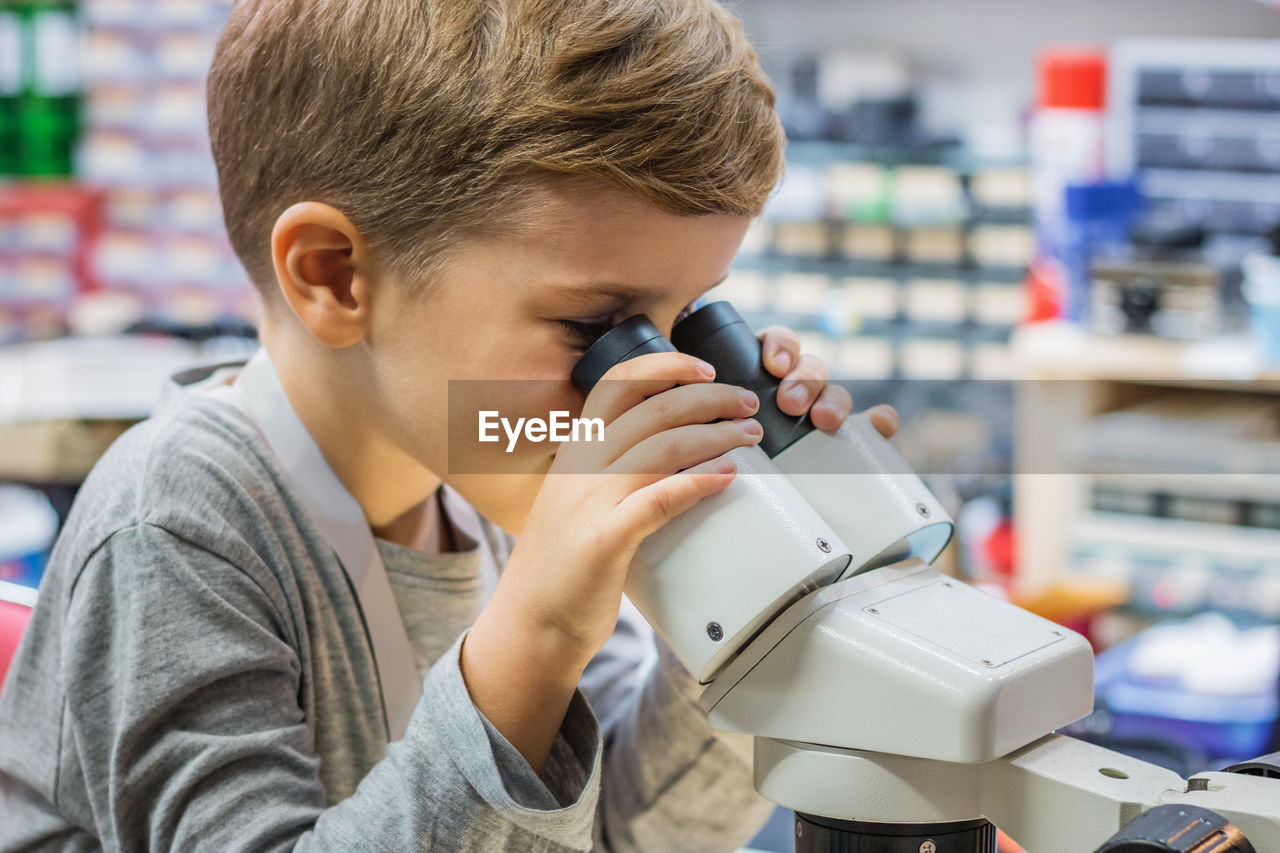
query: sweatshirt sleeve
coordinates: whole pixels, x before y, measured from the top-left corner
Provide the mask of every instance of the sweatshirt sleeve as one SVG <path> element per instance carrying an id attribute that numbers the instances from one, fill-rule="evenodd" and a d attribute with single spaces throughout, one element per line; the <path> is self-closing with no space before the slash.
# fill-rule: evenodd
<path id="1" fill-rule="evenodd" d="M 275 851 L 294 850 L 537 851 L 590 849 L 602 767 L 601 737 L 594 715 L 581 694 L 574 697 L 551 755 L 560 772 L 556 786 L 540 786 L 528 766 L 472 705 L 458 666 L 459 641 L 427 672 L 423 696 L 403 739 L 393 743 L 349 798 L 327 808 L 310 728 L 300 707 L 301 667 L 271 597 L 247 574 L 223 558 L 158 526 L 140 524 L 115 532 L 88 560 L 69 595 L 63 632 L 62 673 L 68 700 L 62 739 L 75 738 L 97 832 L 106 850 Z"/>
<path id="2" fill-rule="evenodd" d="M 752 768 L 753 739 L 745 735 L 713 732 L 697 699 L 701 688 L 629 602 L 625 603 L 613 636 L 585 672 L 581 687 L 600 716 L 605 746 L 600 806 L 602 818 L 595 827 L 595 848 L 620 853 L 659 851 L 666 853 L 732 851 L 747 843 L 766 821 L 774 806 L 754 791 Z"/>

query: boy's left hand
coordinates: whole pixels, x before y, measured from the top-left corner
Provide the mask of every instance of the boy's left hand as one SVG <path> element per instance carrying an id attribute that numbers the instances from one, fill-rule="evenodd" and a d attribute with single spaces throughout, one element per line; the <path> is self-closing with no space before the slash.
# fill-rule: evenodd
<path id="1" fill-rule="evenodd" d="M 763 358 L 766 369 L 774 376 L 783 379 L 778 394 L 778 406 L 784 413 L 798 416 L 808 411 L 815 428 L 835 431 L 853 410 L 853 402 L 849 392 L 841 386 L 828 384 L 828 371 L 822 361 L 814 356 L 801 353 L 799 339 L 795 332 L 782 326 L 770 326 L 758 333 L 763 345 Z M 899 424 L 898 414 L 892 406 L 881 404 L 866 410 L 871 422 L 884 437 L 889 438 L 896 434 Z"/>

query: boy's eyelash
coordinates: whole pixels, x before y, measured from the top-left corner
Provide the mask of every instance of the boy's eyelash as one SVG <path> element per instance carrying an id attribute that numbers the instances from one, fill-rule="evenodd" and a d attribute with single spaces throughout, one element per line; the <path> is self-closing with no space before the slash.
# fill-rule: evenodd
<path id="1" fill-rule="evenodd" d="M 604 317 L 585 320 L 572 320 L 562 319 L 557 321 L 568 333 L 572 344 L 577 348 L 584 350 L 588 348 L 615 326 L 611 317 Z"/>

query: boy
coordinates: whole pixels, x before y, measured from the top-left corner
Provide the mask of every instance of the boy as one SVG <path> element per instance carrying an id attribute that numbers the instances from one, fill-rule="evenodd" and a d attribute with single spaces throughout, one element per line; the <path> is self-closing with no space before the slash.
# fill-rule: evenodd
<path id="1" fill-rule="evenodd" d="M 698 685 L 653 639 L 621 606 L 624 574 L 641 539 L 734 477 L 722 454 L 760 439 L 751 394 L 713 382 L 709 367 L 680 353 L 646 356 L 618 366 L 584 402 L 567 381 L 580 352 L 613 323 L 642 312 L 668 332 L 679 313 L 724 276 L 747 226 L 778 179 L 783 145 L 768 86 L 736 23 L 711 0 L 474 0 L 243 0 L 234 7 L 208 82 L 211 135 L 230 238 L 263 297 L 262 350 L 248 365 L 178 376 L 159 412 L 112 447 L 88 479 L 53 556 L 31 625 L 0 698 L 0 849 L 247 850 L 729 850 L 748 839 L 770 809 L 751 789 L 749 742 L 713 734 L 693 699 Z M 578 411 L 608 423 L 603 443 L 529 444 L 502 460 L 503 473 L 457 473 L 453 452 L 503 453 L 502 445 L 449 446 L 449 379 L 523 379 L 537 394 L 510 407 Z M 766 366 L 785 381 L 781 406 L 834 429 L 852 404 L 786 331 L 766 335 Z"/>

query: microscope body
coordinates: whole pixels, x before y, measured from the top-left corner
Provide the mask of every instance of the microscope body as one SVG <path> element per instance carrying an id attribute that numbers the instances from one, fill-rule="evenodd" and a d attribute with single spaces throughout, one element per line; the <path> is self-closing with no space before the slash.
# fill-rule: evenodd
<path id="1" fill-rule="evenodd" d="M 1079 844 L 1097 842 L 1153 806 L 1182 803 L 1179 778 L 1172 773 L 1051 732 L 1088 714 L 1093 709 L 1093 653 L 1083 636 L 929 568 L 951 538 L 954 523 L 910 467 L 864 416 L 854 416 L 830 433 L 777 410 L 777 380 L 764 373 L 758 340 L 726 303 L 712 303 L 678 324 L 669 342 L 640 316 L 617 327 L 585 354 L 573 379 L 584 392 L 614 363 L 646 352 L 678 349 L 714 364 L 718 380 L 753 389 L 761 399 L 762 445 L 732 451 L 739 473 L 727 489 L 700 502 L 640 545 L 625 591 L 658 634 L 704 686 L 700 701 L 713 728 L 756 736 L 756 787 L 768 799 L 797 810 L 797 850 L 939 850 L 994 853 L 993 819 L 1036 853 L 1084 853 Z M 1280 806 L 1261 807 L 1255 780 L 1235 781 L 1219 810 L 1268 835 L 1256 853 L 1280 853 Z M 1255 851 L 1244 845 L 1204 847 L 1203 852 Z M 1119 843 L 1101 849 L 1129 853 Z"/>
<path id="2" fill-rule="evenodd" d="M 981 763 L 1020 748 L 1092 711 L 1092 651 L 1081 636 L 944 575 L 915 559 L 865 572 L 812 593 L 782 614 L 703 691 L 701 701 L 714 728 L 797 742 L 960 763 Z"/>
<path id="3" fill-rule="evenodd" d="M 837 431 L 816 430 L 808 418 L 785 415 L 776 406 L 778 380 L 764 371 L 758 338 L 727 303 L 712 303 L 678 324 L 669 341 L 641 316 L 619 325 L 588 350 L 574 372 L 574 381 L 586 392 L 616 363 L 649 352 L 681 350 L 714 364 L 718 380 L 756 390 L 765 434 L 760 446 L 731 451 L 739 472 L 724 491 L 704 499 L 642 542 L 628 575 L 626 594 L 685 666 L 705 687 L 702 702 L 715 728 L 820 745 L 958 762 L 982 762 L 1015 749 L 1090 712 L 1092 705 L 1092 652 L 1086 640 L 1072 632 L 929 568 L 951 538 L 954 523 L 909 465 L 864 415 L 851 416 Z"/>

